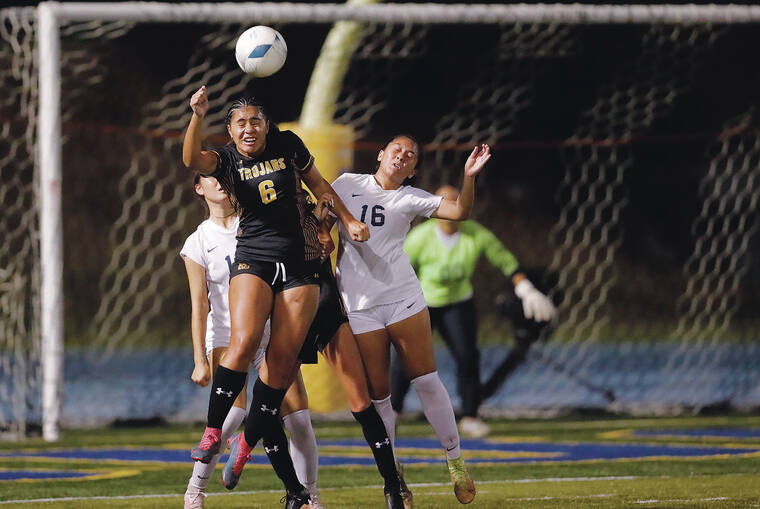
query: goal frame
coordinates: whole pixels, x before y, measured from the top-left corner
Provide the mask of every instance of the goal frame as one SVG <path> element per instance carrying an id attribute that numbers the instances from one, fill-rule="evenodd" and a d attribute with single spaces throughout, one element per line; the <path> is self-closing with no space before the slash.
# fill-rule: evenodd
<path id="1" fill-rule="evenodd" d="M 295 22 L 330 23 L 340 21 L 447 24 L 452 23 L 488 24 L 515 23 L 616 24 L 664 23 L 677 24 L 700 23 L 760 23 L 760 6 L 726 5 L 642 5 L 514 4 L 489 5 L 483 4 L 363 4 L 359 1 L 351 4 L 235 3 L 209 4 L 180 4 L 133 2 L 118 3 L 42 2 L 37 7 L 39 118 L 37 129 L 38 145 L 41 279 L 40 294 L 41 310 L 42 424 L 43 439 L 56 442 L 60 435 L 61 398 L 63 381 L 63 222 L 61 196 L 62 177 L 60 39 L 60 27 L 63 22 L 74 21 L 204 22 L 245 21 L 262 23 Z"/>

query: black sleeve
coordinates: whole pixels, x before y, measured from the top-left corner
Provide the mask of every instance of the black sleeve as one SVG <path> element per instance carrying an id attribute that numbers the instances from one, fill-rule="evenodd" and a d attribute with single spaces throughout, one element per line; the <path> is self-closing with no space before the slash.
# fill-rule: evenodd
<path id="1" fill-rule="evenodd" d="M 228 152 L 223 148 L 209 151 L 217 155 L 217 164 L 215 170 L 207 174 L 201 174 L 205 177 L 213 177 L 219 180 L 230 173 L 231 169 L 234 168 L 234 164 Z"/>
<path id="2" fill-rule="evenodd" d="M 296 170 L 300 173 L 306 173 L 312 167 L 313 157 L 301 139 L 295 134 L 295 133 L 286 130 L 281 132 L 285 141 L 287 153 L 291 154 L 292 160 Z"/>

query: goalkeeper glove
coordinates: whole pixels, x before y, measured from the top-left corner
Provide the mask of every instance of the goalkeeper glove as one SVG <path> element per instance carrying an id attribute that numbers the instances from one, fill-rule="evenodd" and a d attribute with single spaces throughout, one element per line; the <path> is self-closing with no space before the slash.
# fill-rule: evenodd
<path id="1" fill-rule="evenodd" d="M 522 279 L 514 288 L 515 294 L 521 299 L 523 307 L 523 311 L 526 318 L 535 320 L 539 322 L 549 321 L 555 316 L 556 310 L 550 299 L 545 295 L 536 289 L 530 281 L 526 279 Z"/>

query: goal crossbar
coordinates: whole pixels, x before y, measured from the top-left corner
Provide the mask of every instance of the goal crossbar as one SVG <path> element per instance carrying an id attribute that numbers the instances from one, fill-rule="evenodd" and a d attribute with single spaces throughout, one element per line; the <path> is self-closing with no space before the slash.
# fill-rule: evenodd
<path id="1" fill-rule="evenodd" d="M 344 20 L 392 23 L 537 23 L 545 22 L 581 24 L 605 23 L 743 23 L 760 22 L 760 5 L 651 5 L 641 4 L 619 5 L 544 4 L 419 4 L 404 3 L 364 5 L 348 4 L 240 3 L 196 4 L 179 4 L 138 2 L 110 3 L 88 3 L 78 2 L 62 3 L 48 2 L 58 19 L 68 21 L 115 20 L 148 22 L 189 21 L 217 22 L 248 19 L 264 22 L 332 22 Z"/>

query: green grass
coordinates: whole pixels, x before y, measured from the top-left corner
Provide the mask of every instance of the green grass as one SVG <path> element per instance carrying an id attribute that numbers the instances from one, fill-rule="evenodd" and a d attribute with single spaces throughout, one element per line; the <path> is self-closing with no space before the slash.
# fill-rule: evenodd
<path id="1" fill-rule="evenodd" d="M 488 509 L 505 508 L 760 508 L 760 454 L 700 459 L 663 459 L 476 465 L 470 469 L 478 487 L 478 496 L 470 507 Z M 0 458 L 0 468 L 92 470 L 113 472 L 117 477 L 94 480 L 64 481 L 0 482 L 0 501 L 47 498 L 104 496 L 110 498 L 47 502 L 0 504 L 1 508 L 162 508 L 182 506 L 182 496 L 190 471 L 189 464 L 136 463 Z M 736 427 L 760 427 L 760 416 L 719 416 L 681 418 L 603 418 L 535 420 L 501 420 L 492 422 L 492 438 L 520 441 L 632 443 L 760 447 L 760 439 L 742 439 L 633 437 L 626 430 L 646 429 Z M 72 430 L 64 433 L 65 447 L 142 446 L 192 447 L 200 434 L 201 426 L 168 426 L 133 429 Z M 320 469 L 320 485 L 326 505 L 333 509 L 384 508 L 379 475 L 374 467 L 325 467 Z M 226 492 L 217 480 L 212 481 L 206 508 L 280 508 L 281 486 L 268 465 L 250 465 L 235 492 Z M 406 468 L 407 481 L 412 484 L 417 509 L 459 507 L 452 494 L 445 466 L 438 465 L 411 465 Z M 362 436 L 354 423 L 317 423 L 317 436 L 323 439 Z M 426 423 L 405 421 L 399 427 L 399 436 L 433 436 Z M 17 443 L 0 443 L 0 450 L 46 449 L 52 446 L 35 439 Z M 109 497 L 153 495 L 149 497 L 116 499 Z"/>

